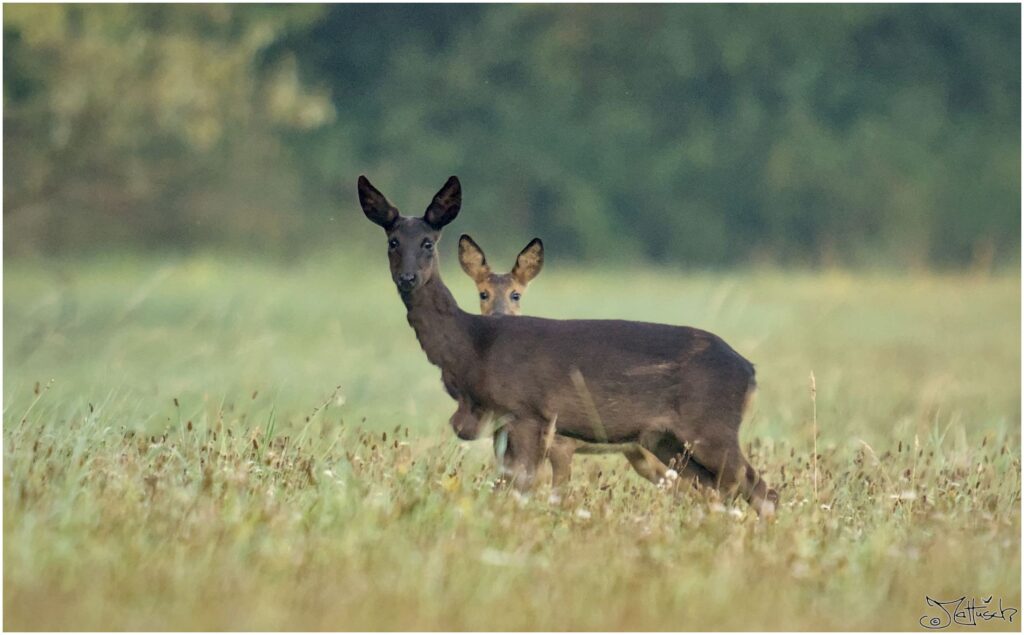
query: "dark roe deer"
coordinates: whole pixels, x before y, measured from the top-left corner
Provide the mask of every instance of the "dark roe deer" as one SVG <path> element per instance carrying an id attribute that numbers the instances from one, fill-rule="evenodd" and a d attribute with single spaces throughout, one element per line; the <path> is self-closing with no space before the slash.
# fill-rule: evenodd
<path id="1" fill-rule="evenodd" d="M 530 283 L 540 272 L 543 266 L 544 248 L 540 238 L 533 238 L 518 255 L 511 271 L 505 274 L 495 273 L 487 262 L 484 252 L 470 236 L 464 234 L 459 238 L 458 253 L 461 268 L 476 283 L 482 315 L 520 315 L 521 301 Z M 592 444 L 556 434 L 547 449 L 547 457 L 551 465 L 553 496 L 557 498 L 560 487 L 570 480 L 573 455 L 577 452 L 588 454 L 622 452 L 639 475 L 656 484 L 676 474 L 650 452 L 637 444 L 602 445 Z M 473 405 L 465 397 L 458 397 L 458 409 L 449 422 L 460 437 L 476 437 L 483 419 L 487 417 L 487 412 L 474 412 Z M 504 431 L 495 436 L 496 449 L 503 445 L 499 440 Z"/>
<path id="2" fill-rule="evenodd" d="M 547 429 L 553 424 L 558 434 L 592 443 L 637 443 L 651 450 L 664 464 L 683 456 L 680 477 L 741 494 L 760 515 L 773 515 L 777 496 L 743 456 L 737 437 L 748 397 L 755 388 L 754 366 L 714 334 L 693 328 L 620 320 L 554 320 L 523 316 L 478 316 L 461 310 L 440 277 L 436 248 L 442 229 L 456 218 L 461 206 L 461 185 L 453 175 L 435 195 L 422 217 L 405 217 L 362 175 L 357 183 L 363 213 L 386 231 L 391 276 L 407 309 L 407 318 L 430 362 L 441 368 L 443 383 L 451 396 L 466 399 L 474 408 L 512 417 L 508 428 L 509 460 L 518 490 L 529 490 L 544 452 Z"/>

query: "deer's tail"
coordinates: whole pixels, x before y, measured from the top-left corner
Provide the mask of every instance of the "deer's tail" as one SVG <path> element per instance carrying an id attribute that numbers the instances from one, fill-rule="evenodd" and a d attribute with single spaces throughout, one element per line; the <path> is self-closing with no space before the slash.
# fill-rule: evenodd
<path id="1" fill-rule="evenodd" d="M 753 401 L 757 391 L 757 385 L 755 372 L 752 363 L 751 366 L 751 372 L 748 383 L 741 410 L 741 421 L 745 419 Z"/>

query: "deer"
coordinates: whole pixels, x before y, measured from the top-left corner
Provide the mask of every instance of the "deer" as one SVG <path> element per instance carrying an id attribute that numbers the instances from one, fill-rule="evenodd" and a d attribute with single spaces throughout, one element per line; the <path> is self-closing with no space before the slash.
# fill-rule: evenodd
<path id="1" fill-rule="evenodd" d="M 521 315 L 521 301 L 533 279 L 538 276 L 544 264 L 544 246 L 540 238 L 533 238 L 518 254 L 513 268 L 507 273 L 497 273 L 493 271 L 482 248 L 468 234 L 462 234 L 458 242 L 458 257 L 461 268 L 475 283 L 479 298 L 481 315 Z M 571 478 L 572 459 L 575 453 L 591 454 L 622 453 L 640 476 L 657 485 L 671 483 L 678 477 L 678 473 L 664 464 L 651 452 L 637 444 L 602 445 L 589 443 L 556 434 L 552 438 L 546 454 L 552 472 L 552 501 L 560 500 L 560 490 Z M 479 426 L 488 413 L 474 412 L 472 404 L 463 398 L 459 398 L 456 413 L 450 418 L 450 424 L 460 438 L 465 434 L 474 438 L 479 434 Z M 495 432 L 494 442 L 496 455 L 502 460 L 507 441 L 504 430 Z"/>
<path id="2" fill-rule="evenodd" d="M 431 200 L 422 216 L 405 216 L 362 174 L 357 181 L 358 199 L 365 217 L 385 231 L 390 274 L 406 311 L 406 317 L 429 362 L 441 369 L 441 380 L 450 397 L 466 400 L 474 411 L 487 411 L 509 418 L 506 459 L 516 491 L 529 494 L 551 433 L 590 443 L 636 443 L 648 449 L 666 465 L 677 462 L 682 480 L 744 498 L 761 518 L 774 516 L 778 495 L 747 460 L 739 445 L 739 428 L 756 385 L 754 365 L 714 333 L 691 327 L 636 321 L 600 319 L 557 320 L 530 316 L 483 316 L 462 311 L 442 279 L 436 250 L 444 228 L 457 218 L 462 206 L 462 186 L 456 175 L 449 178 Z"/>

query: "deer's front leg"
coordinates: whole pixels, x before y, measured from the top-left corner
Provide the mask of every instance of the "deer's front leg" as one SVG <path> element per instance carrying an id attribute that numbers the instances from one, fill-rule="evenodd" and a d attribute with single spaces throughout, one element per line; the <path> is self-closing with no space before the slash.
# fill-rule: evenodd
<path id="1" fill-rule="evenodd" d="M 571 471 L 572 459 L 578 444 L 575 440 L 564 436 L 554 435 L 551 445 L 547 450 L 547 456 L 552 469 L 552 498 L 559 499 L 561 487 L 571 479 Z"/>
<path id="2" fill-rule="evenodd" d="M 532 489 L 537 469 L 544 456 L 544 447 L 543 442 L 544 426 L 542 422 L 531 419 L 517 419 L 506 426 L 507 434 L 507 446 L 505 450 L 503 465 L 503 471 L 511 476 L 513 485 L 518 492 L 525 493 Z"/>

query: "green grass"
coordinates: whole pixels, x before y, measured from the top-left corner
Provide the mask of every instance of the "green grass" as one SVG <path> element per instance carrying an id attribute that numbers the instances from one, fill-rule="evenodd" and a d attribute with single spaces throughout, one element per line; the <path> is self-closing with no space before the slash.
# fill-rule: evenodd
<path id="1" fill-rule="evenodd" d="M 9 629 L 918 629 L 926 597 L 994 596 L 1020 609 L 1020 277 L 766 272 L 706 273 L 671 270 L 598 271 L 549 266 L 523 300 L 526 313 L 556 317 L 619 317 L 693 325 L 717 332 L 757 365 L 760 392 L 741 435 L 749 456 L 783 497 L 775 522 L 760 523 L 747 507 L 686 494 L 675 499 L 638 478 L 621 457 L 578 457 L 571 490 L 561 506 L 548 505 L 542 491 L 524 506 L 490 486 L 495 475 L 488 441 L 459 442 L 445 424 L 454 407 L 419 347 L 388 277 L 383 249 L 368 256 L 311 257 L 290 267 L 221 256 L 166 260 L 119 257 L 73 261 L 4 263 L 4 628 Z M 445 243 L 445 278 L 464 308 L 476 309 L 473 286 L 454 266 L 453 245 Z M 818 494 L 813 495 L 811 371 L 817 380 Z M 993 621 L 981 628 L 1019 629 L 1019 615 L 1012 624 Z"/>

